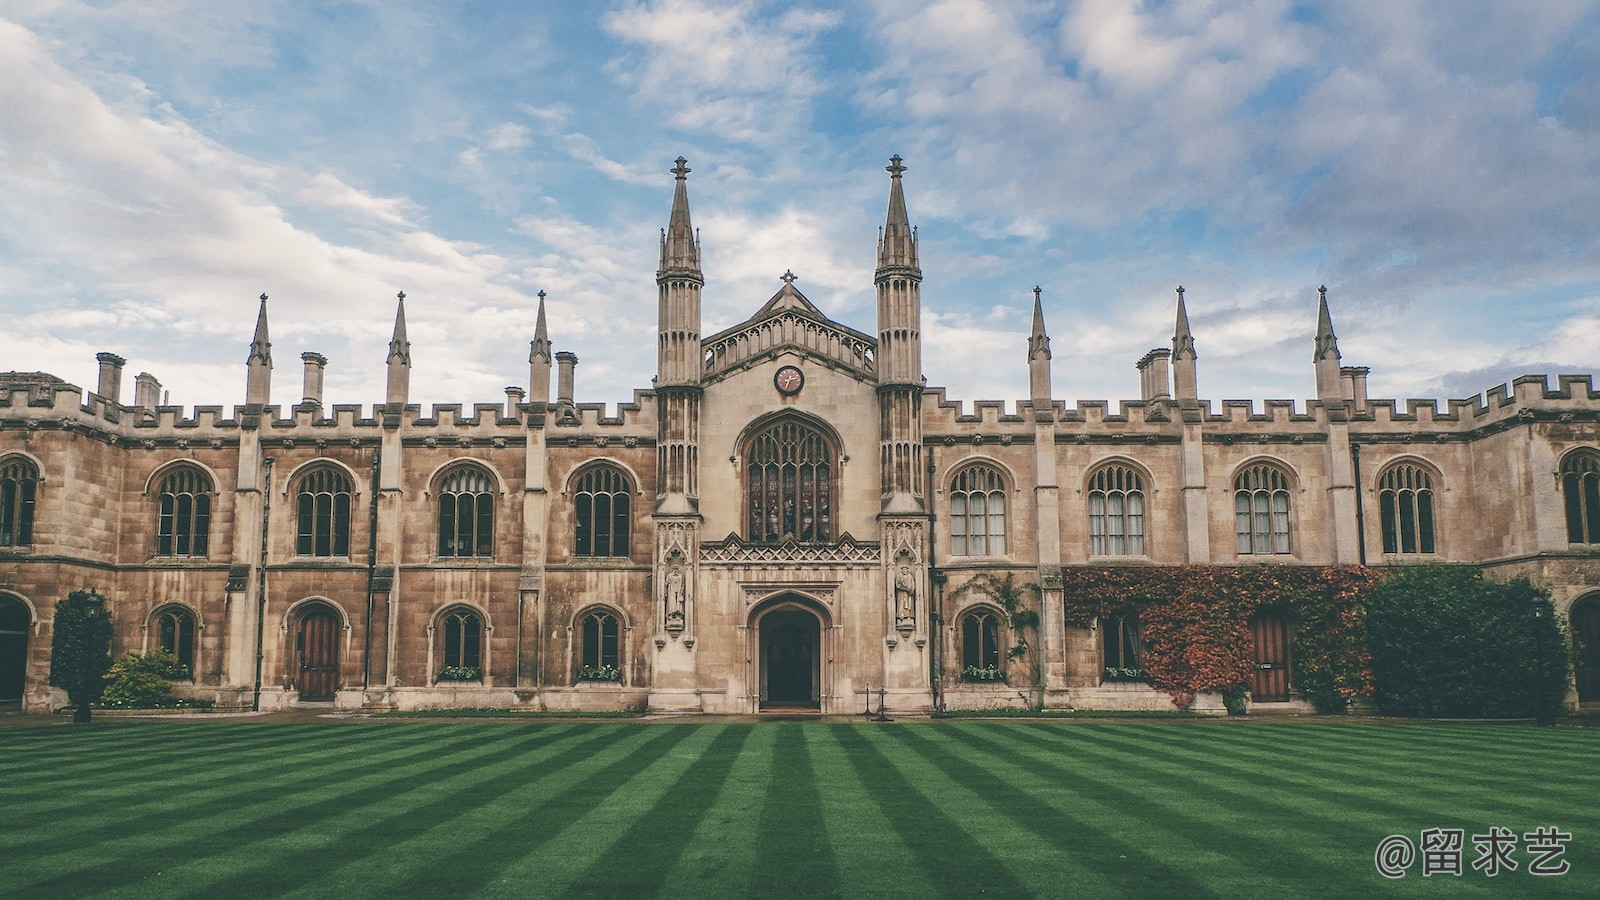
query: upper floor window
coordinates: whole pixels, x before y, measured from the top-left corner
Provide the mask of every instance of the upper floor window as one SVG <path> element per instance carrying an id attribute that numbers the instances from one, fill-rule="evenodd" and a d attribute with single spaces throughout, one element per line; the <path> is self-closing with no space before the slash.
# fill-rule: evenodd
<path id="1" fill-rule="evenodd" d="M 835 453 L 821 433 L 798 421 L 786 420 L 777 423 L 753 437 L 746 454 L 748 538 L 751 542 L 777 543 L 786 540 L 810 542 L 831 540 L 833 535 L 831 512 L 831 464 Z"/>
<path id="2" fill-rule="evenodd" d="M 1089 480 L 1089 507 L 1091 555 L 1145 555 L 1144 488 L 1141 475 L 1128 465 L 1112 464 L 1098 469 Z"/>
<path id="3" fill-rule="evenodd" d="M 1004 481 L 998 471 L 987 465 L 973 465 L 961 471 L 951 484 L 951 538 L 953 555 L 997 556 L 1006 554 L 1006 502 Z"/>
<path id="4" fill-rule="evenodd" d="M 1430 473 L 1417 464 L 1402 463 L 1386 469 L 1379 481 L 1379 496 L 1383 550 L 1387 554 L 1430 554 L 1435 552 L 1434 520 L 1434 495 Z"/>
<path id="5" fill-rule="evenodd" d="M 1561 471 L 1568 539 L 1569 543 L 1600 544 L 1600 460 L 1592 452 L 1578 452 L 1569 455 L 1562 463 Z"/>
<path id="6" fill-rule="evenodd" d="M 319 557 L 348 557 L 351 515 L 352 481 L 345 472 L 332 466 L 321 466 L 301 477 L 297 493 L 297 508 L 298 524 L 296 550 L 297 555 Z"/>
<path id="7" fill-rule="evenodd" d="M 194 663 L 196 626 L 194 615 L 189 611 L 180 607 L 168 607 L 158 614 L 155 621 L 157 645 L 174 656 L 179 666 L 192 676 Z"/>
<path id="8" fill-rule="evenodd" d="M 463 466 L 448 472 L 439 484 L 439 522 L 438 555 L 446 557 L 487 557 L 492 556 L 494 500 L 493 484 L 487 472 L 475 466 Z"/>
<path id="9" fill-rule="evenodd" d="M 0 547 L 25 546 L 32 544 L 32 532 L 38 476 L 36 468 L 28 459 L 17 457 L 0 464 Z"/>
<path id="10" fill-rule="evenodd" d="M 630 508 L 632 487 L 626 476 L 613 466 L 601 465 L 587 470 L 577 481 L 574 492 L 576 527 L 575 555 L 583 557 L 625 557 L 629 555 Z"/>
<path id="11" fill-rule="evenodd" d="M 205 557 L 208 553 L 208 538 L 213 488 L 208 474 L 193 466 L 184 466 L 170 472 L 161 482 L 158 491 L 157 554 L 162 556 Z"/>
<path id="12" fill-rule="evenodd" d="M 1291 552 L 1289 479 L 1280 468 L 1267 463 L 1258 463 L 1245 468 L 1237 475 L 1234 483 L 1237 545 L 1237 554 L 1286 554 Z"/>

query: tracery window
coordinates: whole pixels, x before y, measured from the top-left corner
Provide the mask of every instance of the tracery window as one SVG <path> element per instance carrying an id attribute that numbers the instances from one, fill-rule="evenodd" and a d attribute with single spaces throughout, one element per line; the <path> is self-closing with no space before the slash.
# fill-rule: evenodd
<path id="1" fill-rule="evenodd" d="M 487 472 L 477 466 L 463 466 L 450 471 L 439 483 L 438 554 L 444 557 L 492 557 L 494 500 L 493 482 Z"/>
<path id="2" fill-rule="evenodd" d="M 951 538 L 953 555 L 997 556 L 1006 554 L 1006 502 L 1004 481 L 998 471 L 987 465 L 973 465 L 961 471 L 951 484 Z"/>
<path id="3" fill-rule="evenodd" d="M 1600 544 L 1600 460 L 1592 452 L 1577 452 L 1570 455 L 1563 461 L 1561 471 L 1568 539 L 1569 543 Z"/>
<path id="4" fill-rule="evenodd" d="M 191 465 L 172 470 L 161 482 L 158 491 L 157 554 L 161 556 L 204 557 L 208 554 L 209 525 L 213 487 L 207 474 Z"/>
<path id="5" fill-rule="evenodd" d="M 180 607 L 167 607 L 156 616 L 156 643 L 162 649 L 172 654 L 176 659 L 178 664 L 189 673 L 193 673 L 196 627 L 195 618 L 191 612 Z"/>
<path id="6" fill-rule="evenodd" d="M 607 465 L 600 465 L 587 470 L 579 479 L 574 490 L 576 521 L 575 555 L 582 557 L 625 557 L 629 555 L 630 510 L 632 487 L 626 476 L 617 468 Z"/>
<path id="7" fill-rule="evenodd" d="M 307 473 L 301 478 L 297 493 L 297 507 L 298 525 L 296 555 L 318 557 L 348 557 L 351 515 L 352 481 L 345 472 L 332 466 L 322 466 Z"/>
<path id="8" fill-rule="evenodd" d="M 1089 507 L 1091 555 L 1145 555 L 1144 490 L 1141 474 L 1131 467 L 1121 464 L 1110 464 L 1097 470 L 1089 480 Z"/>
<path id="9" fill-rule="evenodd" d="M 963 670 L 970 676 L 976 674 L 972 670 L 983 672 L 998 672 L 1000 663 L 1000 652 L 999 647 L 1000 635 L 999 618 L 993 610 L 977 609 L 966 614 L 961 620 L 962 656 Z"/>
<path id="10" fill-rule="evenodd" d="M 440 621 L 442 648 L 441 659 L 443 668 L 454 670 L 458 680 L 481 676 L 482 670 L 482 649 L 484 629 L 481 618 L 472 609 L 456 608 L 447 612 Z"/>
<path id="11" fill-rule="evenodd" d="M 1143 647 L 1138 613 L 1132 610 L 1127 610 L 1115 615 L 1102 617 L 1099 622 L 1102 639 L 1104 674 L 1106 680 L 1117 681 L 1142 680 L 1144 676 L 1142 660 Z"/>
<path id="12" fill-rule="evenodd" d="M 756 436 L 748 446 L 746 475 L 748 538 L 751 542 L 776 543 L 786 540 L 817 542 L 831 540 L 833 535 L 831 515 L 831 463 L 835 453 L 821 433 L 797 421 L 787 420 L 775 424 Z"/>
<path id="13" fill-rule="evenodd" d="M 0 547 L 25 546 L 32 544 L 32 532 L 38 476 L 36 469 L 28 459 L 17 457 L 5 461 L 0 466 Z"/>
<path id="14" fill-rule="evenodd" d="M 1387 554 L 1430 554 L 1435 552 L 1434 511 L 1434 496 L 1430 473 L 1421 466 L 1410 463 L 1402 463 L 1386 469 L 1379 481 L 1379 497 L 1383 552 Z"/>
<path id="15" fill-rule="evenodd" d="M 1289 479 L 1279 467 L 1266 463 L 1259 463 L 1247 467 L 1237 475 L 1234 483 L 1237 544 L 1237 554 L 1286 554 L 1291 552 Z"/>
<path id="16" fill-rule="evenodd" d="M 580 677 L 602 680 L 619 680 L 616 676 L 620 668 L 620 621 L 612 611 L 601 609 L 587 613 L 581 620 L 579 656 L 581 663 Z"/>

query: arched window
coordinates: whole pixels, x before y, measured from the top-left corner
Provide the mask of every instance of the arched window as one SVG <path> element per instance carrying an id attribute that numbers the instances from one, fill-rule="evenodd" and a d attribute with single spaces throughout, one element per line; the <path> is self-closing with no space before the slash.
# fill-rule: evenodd
<path id="1" fill-rule="evenodd" d="M 171 471 L 162 481 L 158 489 L 158 507 L 157 554 L 161 556 L 192 557 L 207 557 L 212 488 L 209 477 L 202 471 L 189 465 Z"/>
<path id="2" fill-rule="evenodd" d="M 300 479 L 297 496 L 298 529 L 296 555 L 318 557 L 349 557 L 352 485 L 350 478 L 341 470 L 328 465 L 311 470 Z"/>
<path id="3" fill-rule="evenodd" d="M 961 471 L 951 484 L 951 538 L 953 555 L 997 556 L 1006 554 L 1006 534 L 1005 485 L 1000 473 L 990 466 L 974 465 Z"/>
<path id="4" fill-rule="evenodd" d="M 192 613 L 180 607 L 168 607 L 160 612 L 155 618 L 156 643 L 162 649 L 172 654 L 183 669 L 192 676 L 194 661 L 196 622 Z"/>
<path id="5" fill-rule="evenodd" d="M 1237 544 L 1237 554 L 1286 554 L 1291 552 L 1289 480 L 1282 470 L 1270 464 L 1262 463 L 1247 467 L 1237 475 L 1234 483 Z"/>
<path id="6" fill-rule="evenodd" d="M 483 624 L 481 618 L 472 609 L 454 608 L 445 613 L 440 622 L 442 646 L 440 658 L 442 662 L 438 680 L 474 680 L 482 677 Z"/>
<path id="7" fill-rule="evenodd" d="M 1089 480 L 1089 506 L 1091 555 L 1145 555 L 1144 488 L 1141 475 L 1128 465 L 1110 464 L 1096 471 Z"/>
<path id="8" fill-rule="evenodd" d="M 584 680 L 620 681 L 620 624 L 616 615 L 608 610 L 596 610 L 585 614 L 580 624 L 581 643 L 579 656 L 581 665 L 578 678 Z"/>
<path id="9" fill-rule="evenodd" d="M 439 524 L 438 553 L 444 557 L 492 557 L 494 500 L 493 483 L 487 472 L 475 466 L 463 466 L 449 471 L 439 483 Z"/>
<path id="10" fill-rule="evenodd" d="M 1142 662 L 1143 647 L 1139 619 L 1136 611 L 1128 610 L 1115 615 L 1102 617 L 1099 624 L 1103 643 L 1104 681 L 1136 681 L 1145 679 Z"/>
<path id="11" fill-rule="evenodd" d="M 787 420 L 776 423 L 753 437 L 747 451 L 746 483 L 748 538 L 751 542 L 778 543 L 784 541 L 819 542 L 832 540 L 831 498 L 834 491 L 831 482 L 831 462 L 836 454 L 821 433 L 798 421 Z"/>
<path id="12" fill-rule="evenodd" d="M 587 470 L 578 480 L 574 493 L 576 520 L 575 556 L 583 557 L 627 557 L 629 552 L 630 510 L 632 487 L 626 476 L 615 467 L 602 465 Z"/>
<path id="13" fill-rule="evenodd" d="M 992 609 L 977 609 L 966 614 L 961 621 L 961 628 L 963 673 L 965 677 L 986 680 L 998 679 L 1000 663 L 1000 619 Z"/>
<path id="14" fill-rule="evenodd" d="M 1434 496 L 1429 471 L 1413 463 L 1401 463 L 1386 470 L 1379 479 L 1379 496 L 1383 550 L 1387 554 L 1430 554 L 1435 552 L 1434 521 Z"/>
<path id="15" fill-rule="evenodd" d="M 25 458 L 17 457 L 4 461 L 0 466 L 0 547 L 25 546 L 32 544 L 32 531 L 38 475 L 32 463 Z"/>
<path id="16" fill-rule="evenodd" d="M 1562 463 L 1562 479 L 1568 538 L 1569 543 L 1600 544 L 1600 460 L 1591 452 L 1578 452 L 1569 455 Z"/>

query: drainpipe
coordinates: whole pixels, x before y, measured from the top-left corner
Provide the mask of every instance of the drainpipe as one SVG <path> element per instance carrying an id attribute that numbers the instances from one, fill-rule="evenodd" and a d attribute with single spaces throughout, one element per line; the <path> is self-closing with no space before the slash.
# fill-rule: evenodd
<path id="1" fill-rule="evenodd" d="M 1359 444 L 1352 440 L 1350 450 L 1355 486 L 1355 512 L 1358 529 L 1358 560 L 1360 565 L 1366 566 L 1366 554 L 1363 499 L 1363 485 L 1361 475 Z"/>
<path id="2" fill-rule="evenodd" d="M 925 445 L 926 457 L 926 479 L 927 505 L 929 516 L 928 551 L 929 597 L 930 681 L 935 712 L 943 712 L 941 669 L 942 625 L 941 615 L 942 601 L 941 579 L 935 562 L 936 530 L 936 503 L 934 499 L 935 470 L 934 447 Z"/>
<path id="3" fill-rule="evenodd" d="M 263 504 L 257 577 L 258 583 L 258 604 L 255 677 L 252 711 L 259 711 L 263 676 L 264 640 L 264 626 L 267 597 L 266 567 L 268 555 L 268 530 L 271 495 L 271 476 L 274 460 L 270 457 L 264 457 L 264 472 L 262 490 Z"/>
<path id="4" fill-rule="evenodd" d="M 363 688 L 364 696 L 370 682 L 370 667 L 371 635 L 374 612 L 374 584 L 375 580 L 378 510 L 378 494 L 381 464 L 381 443 L 375 446 L 371 463 L 369 513 L 369 545 L 367 560 L 366 607 L 364 631 L 363 670 Z M 363 696 L 364 705 L 367 699 Z"/>

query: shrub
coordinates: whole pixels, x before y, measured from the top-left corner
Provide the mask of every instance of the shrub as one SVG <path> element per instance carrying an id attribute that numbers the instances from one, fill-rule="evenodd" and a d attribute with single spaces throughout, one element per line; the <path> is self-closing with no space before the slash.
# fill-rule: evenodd
<path id="1" fill-rule="evenodd" d="M 131 653 L 117 660 L 103 677 L 107 684 L 99 705 L 106 708 L 146 709 L 173 706 L 171 679 L 188 677 L 188 669 L 180 665 L 170 652 L 159 648 L 142 655 Z"/>
<path id="2" fill-rule="evenodd" d="M 622 673 L 617 667 L 606 665 L 595 667 L 585 665 L 580 668 L 577 678 L 582 681 L 598 681 L 621 682 Z"/>
<path id="3" fill-rule="evenodd" d="M 93 591 L 78 590 L 57 602 L 52 623 L 52 644 L 49 683 L 66 691 L 71 705 L 75 708 L 74 722 L 88 723 L 91 718 L 91 706 L 99 697 L 104 687 L 102 676 L 111 664 L 109 650 L 113 628 L 104 598 Z"/>
<path id="4" fill-rule="evenodd" d="M 1569 662 L 1563 630 L 1547 594 L 1521 578 L 1504 584 L 1485 579 L 1476 569 L 1465 566 L 1408 566 L 1384 581 L 1367 599 L 1367 627 L 1378 708 L 1386 714 L 1416 716 L 1554 717 L 1560 710 L 1566 694 Z"/>
<path id="5" fill-rule="evenodd" d="M 475 666 L 445 666 L 439 670 L 435 680 L 441 682 L 450 681 L 474 681 L 481 680 L 481 670 Z"/>

